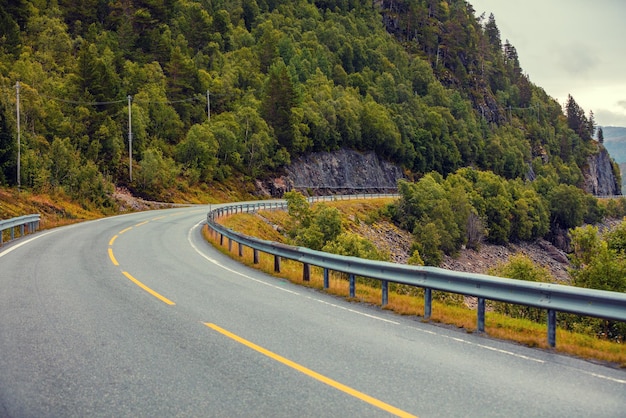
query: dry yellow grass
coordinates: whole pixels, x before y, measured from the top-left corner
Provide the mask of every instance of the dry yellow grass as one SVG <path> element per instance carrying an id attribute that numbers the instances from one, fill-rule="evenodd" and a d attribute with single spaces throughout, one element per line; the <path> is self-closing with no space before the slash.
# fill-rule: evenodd
<path id="1" fill-rule="evenodd" d="M 600 360 L 626 367 L 626 348 L 621 344 L 563 330 L 557 328 L 557 343 L 555 351 L 583 358 Z M 490 337 L 517 342 L 532 347 L 548 349 L 547 338 L 547 326 L 527 320 L 511 318 L 494 312 L 488 312 L 486 316 L 485 333 Z M 226 242 L 220 247 L 218 238 L 205 227 L 204 233 L 206 238 L 222 251 L 246 264 L 295 283 L 323 290 L 323 274 L 321 268 L 311 267 L 311 278 L 309 282 L 302 281 L 302 263 L 286 260 L 281 260 L 281 273 L 274 273 L 274 256 L 260 253 L 260 265 L 252 265 L 252 250 L 248 248 L 244 249 L 242 259 L 238 255 L 238 245 L 232 245 L 232 251 L 228 251 Z M 464 306 L 453 306 L 434 300 L 430 321 L 451 325 L 464 329 L 468 332 L 475 332 L 477 328 L 477 315 L 475 311 Z M 424 316 L 424 298 L 414 296 L 397 294 L 390 290 L 388 304 L 382 308 L 402 315 Z M 252 226 L 252 222 L 263 223 L 258 216 L 248 215 L 242 223 L 234 219 L 245 215 L 236 215 L 226 220 L 232 229 L 254 236 L 251 231 L 262 229 L 261 234 L 278 234 L 269 224 L 264 227 Z M 357 283 L 355 301 L 381 306 L 381 290 Z M 349 294 L 349 282 L 339 274 L 331 273 L 327 293 L 347 298 Z M 368 205 L 362 205 L 360 209 L 353 209 L 360 206 L 348 200 L 347 202 L 332 202 L 349 208 L 353 216 L 364 216 L 361 209 L 372 210 Z M 274 213 L 272 222 L 279 223 L 279 212 Z M 271 233 L 265 229 L 270 228 Z"/>
<path id="2" fill-rule="evenodd" d="M 74 202 L 62 195 L 34 194 L 27 191 L 23 191 L 19 192 L 15 189 L 0 188 L 0 219 L 8 219 L 20 216 L 39 213 L 41 217 L 40 229 L 46 229 L 78 222 L 80 221 L 96 219 L 105 215 L 103 211 L 92 209 L 87 209 Z"/>
<path id="3" fill-rule="evenodd" d="M 260 221 L 257 215 L 253 214 L 244 213 L 236 215 L 220 218 L 219 223 L 235 231 L 247 230 L 247 235 L 265 240 L 279 242 L 285 242 L 285 238 L 270 225 L 268 223 Z"/>

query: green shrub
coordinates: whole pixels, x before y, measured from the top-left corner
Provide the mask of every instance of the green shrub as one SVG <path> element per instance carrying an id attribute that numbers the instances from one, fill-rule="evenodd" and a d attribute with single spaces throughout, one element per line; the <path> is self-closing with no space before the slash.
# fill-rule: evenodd
<path id="1" fill-rule="evenodd" d="M 525 255 L 521 254 L 517 254 L 510 257 L 507 262 L 501 264 L 489 270 L 489 274 L 496 276 L 520 280 L 536 282 L 550 282 L 551 276 L 548 270 L 533 263 L 533 261 Z M 537 322 L 546 322 L 546 310 L 532 307 L 501 302 L 493 302 L 494 311 L 516 318 L 528 319 Z"/>

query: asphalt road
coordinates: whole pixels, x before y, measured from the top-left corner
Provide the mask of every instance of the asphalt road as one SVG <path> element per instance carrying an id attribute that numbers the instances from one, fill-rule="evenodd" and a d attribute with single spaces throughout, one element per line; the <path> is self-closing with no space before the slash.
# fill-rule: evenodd
<path id="1" fill-rule="evenodd" d="M 125 215 L 41 232 L 0 247 L 0 417 L 149 417 L 160 416 L 195 417 L 289 417 L 358 416 L 483 417 L 490 416 L 611 417 L 626 416 L 626 371 L 420 322 L 420 318 L 396 316 L 379 308 L 356 304 L 253 271 L 220 254 L 202 240 L 200 229 L 208 208 L 194 207 Z"/>

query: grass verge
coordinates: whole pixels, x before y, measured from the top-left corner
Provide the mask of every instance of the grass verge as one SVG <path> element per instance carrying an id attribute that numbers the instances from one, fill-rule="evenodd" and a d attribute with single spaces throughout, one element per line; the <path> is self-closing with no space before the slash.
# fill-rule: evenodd
<path id="1" fill-rule="evenodd" d="M 256 268 L 268 274 L 288 280 L 293 283 L 317 289 L 349 300 L 349 285 L 347 280 L 338 273 L 331 272 L 328 289 L 323 290 L 323 268 L 311 267 L 310 281 L 303 281 L 303 264 L 292 260 L 281 260 L 281 272 L 274 272 L 274 256 L 259 252 L 259 263 L 254 265 L 252 248 L 244 247 L 240 258 L 238 243 L 229 244 L 226 238 L 221 245 L 218 235 L 205 226 L 203 231 L 204 237 L 220 251 L 250 267 Z M 557 328 L 556 351 L 562 353 L 590 360 L 597 360 L 610 363 L 626 369 L 626 350 L 623 344 L 600 339 L 593 336 L 576 333 Z M 513 318 L 494 312 L 486 312 L 485 332 L 489 337 L 516 342 L 531 347 L 549 349 L 547 341 L 547 326 L 533 321 Z M 432 313 L 429 321 L 457 327 L 465 330 L 469 333 L 476 332 L 477 315 L 475 310 L 462 306 L 449 305 L 433 299 Z M 248 235 L 282 243 L 283 237 L 272 226 L 259 220 L 257 216 L 252 214 L 244 214 L 223 218 L 220 222 L 232 229 L 240 231 Z M 388 304 L 381 309 L 389 310 L 401 315 L 423 316 L 424 312 L 423 298 L 397 293 L 390 288 Z M 351 301 L 380 306 L 382 298 L 381 290 L 357 281 L 356 297 Z M 276 213 L 276 217 L 282 216 Z"/>

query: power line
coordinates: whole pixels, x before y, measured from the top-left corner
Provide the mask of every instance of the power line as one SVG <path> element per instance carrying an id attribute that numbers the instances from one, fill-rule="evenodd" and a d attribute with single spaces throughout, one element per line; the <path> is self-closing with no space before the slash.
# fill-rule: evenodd
<path id="1" fill-rule="evenodd" d="M 70 104 L 85 105 L 108 105 L 122 103 L 126 102 L 128 100 L 126 98 L 117 100 L 103 101 L 85 101 L 64 99 L 56 97 L 43 94 L 35 90 L 36 94 L 42 97 L 47 99 L 61 102 Z M 136 103 L 155 104 L 172 104 L 196 101 L 201 101 L 205 98 L 201 95 L 197 95 L 195 96 L 177 100 L 132 100 Z"/>
<path id="2" fill-rule="evenodd" d="M 126 99 L 122 99 L 113 101 L 93 102 L 83 101 L 79 101 L 64 99 L 59 98 L 45 95 L 38 92 L 35 93 L 42 97 L 47 99 L 66 103 L 70 104 L 89 105 L 107 105 L 121 103 L 126 101 Z"/>
<path id="3" fill-rule="evenodd" d="M 170 101 L 170 100 L 163 101 L 141 100 L 134 100 L 134 102 L 138 103 L 159 104 L 172 104 L 188 102 L 197 101 L 203 100 L 204 99 L 197 96 L 193 97 L 179 100 L 174 100 Z"/>

